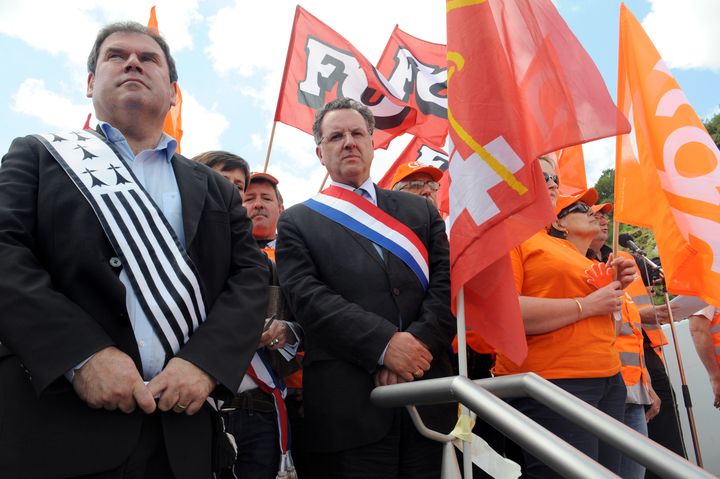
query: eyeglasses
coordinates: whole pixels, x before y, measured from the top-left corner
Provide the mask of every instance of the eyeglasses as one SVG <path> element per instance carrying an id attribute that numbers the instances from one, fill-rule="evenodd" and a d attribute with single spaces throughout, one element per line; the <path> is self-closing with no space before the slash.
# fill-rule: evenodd
<path id="1" fill-rule="evenodd" d="M 562 218 L 570 214 L 575 213 L 582 213 L 586 214 L 592 209 L 588 205 L 581 201 L 579 201 L 565 208 L 557 215 L 558 219 Z"/>
<path id="2" fill-rule="evenodd" d="M 355 130 L 339 132 L 341 131 L 331 133 L 327 136 L 321 138 L 317 144 L 319 145 L 324 142 L 332 144 L 338 144 L 346 139 L 347 134 L 350 134 L 353 140 L 358 142 L 366 139 L 369 137 L 369 133 L 360 129 Z"/>
<path id="3" fill-rule="evenodd" d="M 401 190 L 405 189 L 416 190 L 420 190 L 427 185 L 432 191 L 437 191 L 440 186 L 437 182 L 430 180 L 412 180 L 414 181 L 409 181 L 404 184 L 400 189 Z"/>
<path id="4" fill-rule="evenodd" d="M 547 173 L 543 172 L 543 176 L 546 183 L 550 183 L 548 182 L 552 179 L 557 186 L 561 185 L 560 184 L 559 177 L 560 176 L 556 175 L 551 176 Z"/>

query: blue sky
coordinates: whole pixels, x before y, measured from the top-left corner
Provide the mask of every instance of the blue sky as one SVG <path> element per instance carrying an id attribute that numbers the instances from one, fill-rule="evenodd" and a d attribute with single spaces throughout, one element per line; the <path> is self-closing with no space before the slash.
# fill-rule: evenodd
<path id="1" fill-rule="evenodd" d="M 126 0 L 120 3 L 95 0 L 29 0 L 0 2 L 0 53 L 4 67 L 0 82 L 0 149 L 4 154 L 15 136 L 81 127 L 92 107 L 85 95 L 86 70 L 84 64 L 96 31 L 106 22 L 129 19 L 146 23 L 151 5 L 156 5 L 161 32 L 168 39 L 177 63 L 184 97 L 184 124 L 183 153 L 190 156 L 209 149 L 223 148 L 241 155 L 257 170 L 263 167 L 295 6 L 291 1 L 252 2 L 240 0 Z M 626 5 L 640 19 L 701 119 L 720 111 L 720 34 L 715 26 L 720 15 L 720 2 L 713 0 L 627 0 Z M 434 0 L 368 0 L 361 2 L 310 0 L 301 5 L 345 37 L 372 62 L 377 61 L 395 24 L 409 33 L 429 41 L 445 43 L 444 1 Z M 596 63 L 613 98 L 616 90 L 619 0 L 553 0 L 559 11 Z M 325 173 L 314 154 L 312 137 L 282 124 L 277 127 L 269 171 L 280 178 L 282 191 L 289 204 L 301 201 L 316 192 Z M 593 184 L 603 169 L 613 166 L 614 142 L 605 140 L 585 146 L 589 183 Z M 378 150 L 371 175 L 378 180 L 410 139 L 401 137 L 395 140 L 387 151 Z"/>

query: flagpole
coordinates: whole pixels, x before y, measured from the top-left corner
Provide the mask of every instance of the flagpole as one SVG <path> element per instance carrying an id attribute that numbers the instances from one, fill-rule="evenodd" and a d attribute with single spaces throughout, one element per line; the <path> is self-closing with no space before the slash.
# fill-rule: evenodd
<path id="1" fill-rule="evenodd" d="M 264 167 L 263 172 L 267 172 L 272 147 L 273 143 L 274 137 L 277 121 L 273 121 L 273 124 L 267 152 Z"/>
<path id="2" fill-rule="evenodd" d="M 458 354 L 458 365 L 459 375 L 468 378 L 467 365 L 467 354 L 466 333 L 464 303 L 464 289 L 462 286 L 458 292 L 456 300 L 457 320 Z M 472 463 L 472 442 L 463 441 L 463 478 L 473 478 Z M 470 417 L 469 409 L 465 406 L 461 404 L 460 415 Z M 471 435 L 473 431 L 469 431 Z"/>
<path id="3" fill-rule="evenodd" d="M 329 171 L 328 171 L 325 176 L 322 182 L 318 191 L 321 192 L 323 189 L 326 183 L 329 176 Z"/>
<path id="4" fill-rule="evenodd" d="M 689 388 L 687 384 L 678 340 L 674 324 L 674 319 L 664 276 L 662 278 L 662 284 L 665 304 L 668 311 L 669 322 L 678 368 L 679 374 L 681 381 L 681 387 L 690 430 L 695 454 L 698 467 L 703 468 L 703 464 L 692 405 Z"/>

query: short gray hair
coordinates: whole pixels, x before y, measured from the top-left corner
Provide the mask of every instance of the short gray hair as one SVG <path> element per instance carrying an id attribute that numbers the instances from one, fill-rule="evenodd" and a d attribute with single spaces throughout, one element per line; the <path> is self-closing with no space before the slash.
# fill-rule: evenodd
<path id="1" fill-rule="evenodd" d="M 351 109 L 359 112 L 365 120 L 369 134 L 373 135 L 375 124 L 375 120 L 373 115 L 369 108 L 363 104 L 350 98 L 337 98 L 324 105 L 323 108 L 317 111 L 315 117 L 312 128 L 315 143 L 319 145 L 322 139 L 321 128 L 321 124 L 326 114 L 331 111 L 343 109 Z"/>
<path id="2" fill-rule="evenodd" d="M 102 28 L 98 33 L 94 44 L 88 57 L 87 63 L 88 73 L 95 74 L 99 53 L 103 42 L 113 33 L 137 33 L 146 35 L 152 38 L 159 45 L 165 56 L 169 72 L 169 79 L 171 83 L 177 82 L 178 76 L 174 60 L 170 52 L 169 46 L 162 36 L 154 29 L 149 29 L 140 23 L 129 21 L 109 24 Z"/>

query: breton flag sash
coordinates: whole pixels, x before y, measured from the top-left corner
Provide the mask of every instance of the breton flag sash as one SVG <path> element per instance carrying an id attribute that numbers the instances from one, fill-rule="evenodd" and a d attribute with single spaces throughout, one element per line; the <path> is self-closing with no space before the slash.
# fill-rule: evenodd
<path id="1" fill-rule="evenodd" d="M 159 338 L 168 358 L 175 355 L 204 320 L 206 313 L 201 287 L 195 267 L 164 216 L 118 153 L 97 133 L 86 130 L 57 134 L 35 135 L 43 144 L 73 181 L 93 209 L 130 280 L 133 290 Z"/>
<path id="2" fill-rule="evenodd" d="M 288 473 L 295 470 L 290 452 L 289 443 L 290 436 L 289 429 L 289 423 L 287 411 L 284 401 L 287 391 L 284 381 L 274 373 L 270 365 L 265 348 L 261 348 L 256 351 L 246 372 L 249 377 L 257 384 L 260 390 L 272 396 L 275 407 L 281 457 L 278 477 L 283 477 L 281 473 Z"/>
<path id="3" fill-rule="evenodd" d="M 305 201 L 304 204 L 318 213 L 362 236 L 387 250 L 399 258 L 415 273 L 424 289 L 428 288 L 429 276 L 428 253 L 423 243 L 411 229 L 370 202 L 352 191 L 334 185 L 327 188 L 314 197 Z"/>

